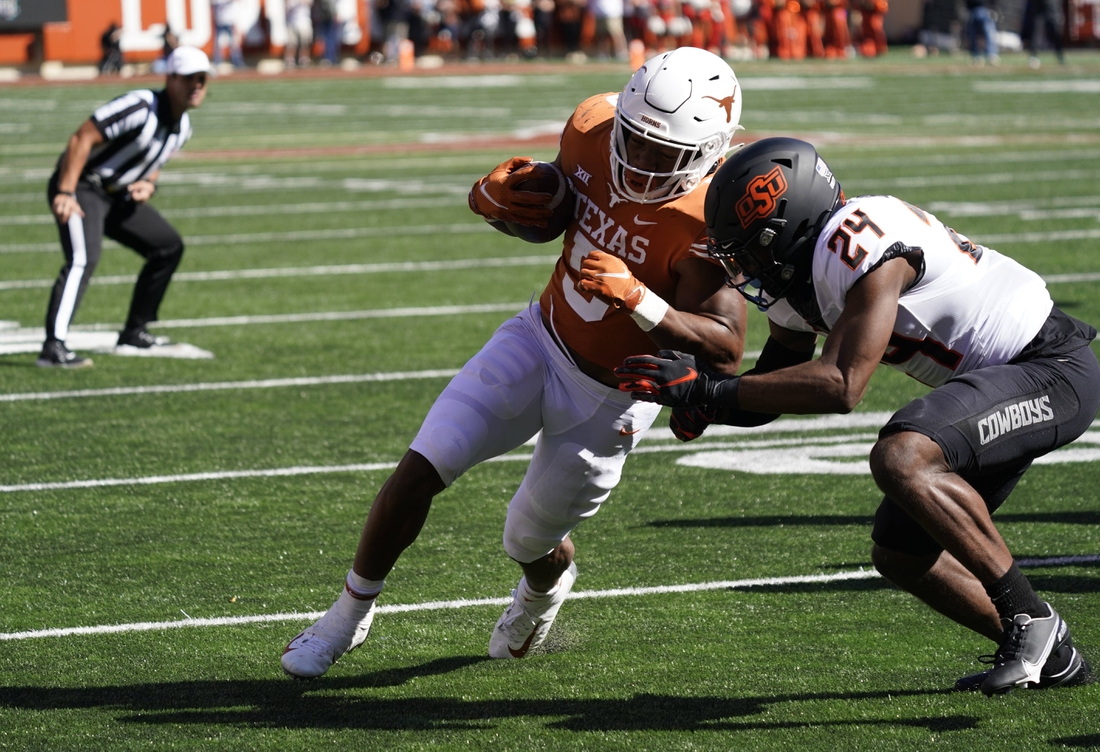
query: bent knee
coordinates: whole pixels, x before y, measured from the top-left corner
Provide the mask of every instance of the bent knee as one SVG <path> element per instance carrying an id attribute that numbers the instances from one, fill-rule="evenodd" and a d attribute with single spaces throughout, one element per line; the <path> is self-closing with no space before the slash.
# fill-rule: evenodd
<path id="1" fill-rule="evenodd" d="M 872 563 L 876 570 L 883 576 L 892 580 L 891 573 L 895 570 L 897 565 L 896 552 L 881 546 L 876 543 L 872 545 L 870 553 Z"/>
<path id="2" fill-rule="evenodd" d="M 176 235 L 175 237 L 168 240 L 160 247 L 156 251 L 154 254 L 157 258 L 164 259 L 178 259 L 182 257 L 185 248 L 185 244 L 180 236 Z"/>
<path id="3" fill-rule="evenodd" d="M 920 474 L 932 471 L 947 471 L 947 466 L 942 451 L 937 443 L 927 436 L 911 431 L 903 431 L 880 438 L 871 450 L 869 461 L 871 472 L 877 484 L 889 494 L 889 489 L 897 488 L 899 484 L 907 483 Z"/>
<path id="4" fill-rule="evenodd" d="M 876 543 L 871 548 L 871 560 L 876 570 L 885 578 L 902 587 L 922 577 L 935 563 L 939 556 L 939 552 L 932 554 L 918 556 L 890 549 Z"/>

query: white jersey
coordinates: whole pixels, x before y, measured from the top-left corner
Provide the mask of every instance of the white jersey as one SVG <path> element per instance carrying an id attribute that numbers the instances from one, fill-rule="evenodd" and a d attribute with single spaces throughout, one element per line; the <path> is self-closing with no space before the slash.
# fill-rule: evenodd
<path id="1" fill-rule="evenodd" d="M 984 367 L 1003 364 L 1017 355 L 1036 336 L 1054 306 L 1042 277 L 992 249 L 976 245 L 947 227 L 929 213 L 891 196 L 860 196 L 848 201 L 827 222 L 815 246 L 812 277 L 823 326 L 830 330 L 843 312 L 847 293 L 859 279 L 885 261 L 918 249 L 923 256 L 923 273 L 912 287 L 901 295 L 891 341 L 881 361 L 930 386 L 939 386 L 953 376 Z M 768 309 L 769 318 L 781 327 L 803 331 L 814 331 L 785 299 Z"/>

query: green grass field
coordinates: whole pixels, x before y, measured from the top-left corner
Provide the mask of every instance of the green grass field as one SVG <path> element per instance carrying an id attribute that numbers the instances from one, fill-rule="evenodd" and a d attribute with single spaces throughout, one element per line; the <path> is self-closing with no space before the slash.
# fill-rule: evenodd
<path id="1" fill-rule="evenodd" d="M 869 572 L 870 520 L 880 498 L 865 468 L 866 450 L 886 415 L 925 388 L 881 368 L 858 412 L 839 420 L 778 422 L 759 432 L 714 431 L 693 444 L 677 444 L 665 428 L 645 439 L 603 512 L 574 531 L 580 577 L 545 649 L 521 662 L 488 661 L 488 635 L 520 573 L 499 543 L 507 502 L 525 470 L 523 451 L 471 471 L 437 500 L 423 533 L 390 576 L 371 638 L 319 680 L 299 683 L 283 676 L 278 661 L 284 643 L 336 598 L 370 502 L 449 376 L 546 283 L 557 248 L 525 244 L 492 231 L 466 209 L 466 191 L 476 178 L 513 153 L 552 158 L 554 135 L 582 97 L 624 85 L 626 67 L 559 65 L 510 69 L 459 68 L 410 77 L 354 76 L 219 79 L 193 120 L 196 137 L 165 171 L 155 203 L 189 243 L 155 331 L 214 353 L 213 360 L 130 358 L 93 352 L 95 368 L 70 372 L 37 369 L 34 352 L 11 345 L 40 326 L 61 255 L 43 193 L 65 139 L 96 106 L 142 82 L 0 86 L 0 349 L 0 411 L 3 429 L 0 498 L 0 747 L 15 749 L 551 749 L 690 750 L 1100 748 L 1099 686 L 989 698 L 947 691 L 993 645 L 932 612 Z M 958 59 L 912 60 L 903 49 L 882 60 L 823 64 L 739 63 L 747 135 L 796 135 L 816 143 L 849 194 L 891 193 L 931 211 L 968 237 L 1014 256 L 1046 277 L 1058 306 L 1097 326 L 1100 318 L 1100 53 L 1080 53 L 1032 72 L 1020 55 L 995 68 L 970 67 Z M 1077 645 L 1100 664 L 1100 426 L 1030 472 L 998 516 L 1004 536 L 1039 590 L 1071 624 Z M 74 336 L 108 338 L 125 316 L 139 257 L 109 244 L 76 320 Z M 752 311 L 747 350 L 760 350 L 767 330 L 763 314 Z"/>

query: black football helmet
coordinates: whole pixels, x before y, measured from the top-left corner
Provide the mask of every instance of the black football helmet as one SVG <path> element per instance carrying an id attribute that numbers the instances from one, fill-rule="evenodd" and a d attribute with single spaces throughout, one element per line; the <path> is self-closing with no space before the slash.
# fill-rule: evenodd
<path id="1" fill-rule="evenodd" d="M 739 292 L 750 302 L 766 309 L 777 300 L 812 288 L 811 276 L 814 245 L 827 218 L 845 200 L 840 185 L 812 145 L 797 139 L 782 137 L 759 140 L 736 151 L 716 172 L 707 191 L 704 209 L 711 255 L 723 265 Z M 750 292 L 749 288 L 759 288 L 759 293 Z"/>

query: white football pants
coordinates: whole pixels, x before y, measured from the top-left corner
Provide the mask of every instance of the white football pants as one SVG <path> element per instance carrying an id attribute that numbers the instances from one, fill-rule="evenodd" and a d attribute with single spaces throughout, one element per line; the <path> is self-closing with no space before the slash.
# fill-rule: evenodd
<path id="1" fill-rule="evenodd" d="M 434 403 L 410 448 L 427 458 L 448 486 L 474 465 L 519 447 L 541 430 L 524 480 L 509 504 L 504 533 L 504 548 L 511 558 L 526 564 L 548 555 L 582 519 L 592 517 L 620 480 L 624 460 L 656 418 L 661 406 L 632 400 L 629 395 L 584 375 L 559 347 L 544 326 L 537 303 L 505 322 L 453 379 Z"/>

